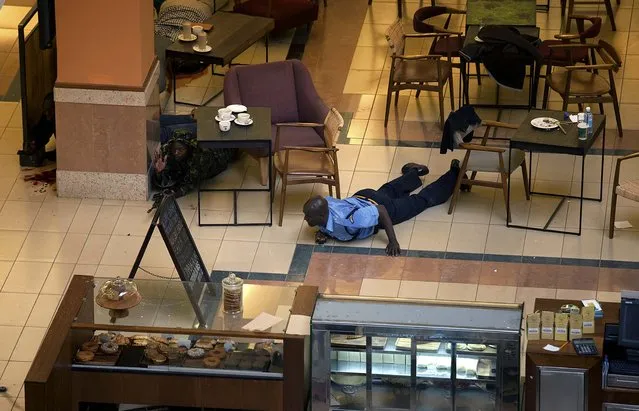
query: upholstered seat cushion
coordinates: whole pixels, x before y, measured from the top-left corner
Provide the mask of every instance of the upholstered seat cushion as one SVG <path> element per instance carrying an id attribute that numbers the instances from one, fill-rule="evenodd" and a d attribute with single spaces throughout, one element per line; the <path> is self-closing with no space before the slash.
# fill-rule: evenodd
<path id="1" fill-rule="evenodd" d="M 498 153 L 481 151 L 472 151 L 468 163 L 467 170 L 471 171 L 488 172 L 500 172 L 499 163 L 499 158 Z M 505 169 L 512 173 L 515 169 L 521 165 L 525 158 L 525 153 L 517 149 L 511 150 L 512 162 L 509 162 L 508 151 L 507 149 L 503 154 L 504 164 Z"/>
<path id="2" fill-rule="evenodd" d="M 579 70 L 577 71 L 573 71 L 570 83 L 570 95 L 578 95 L 595 96 L 607 94 L 610 90 L 610 84 L 601 76 L 594 73 Z M 560 71 L 555 71 L 549 76 L 548 81 L 550 87 L 560 94 L 563 94 L 566 87 L 568 72 L 564 70 Z"/>
<path id="3" fill-rule="evenodd" d="M 333 176 L 334 167 L 328 154 L 320 152 L 311 152 L 299 150 L 290 150 L 288 153 L 288 174 L 291 175 Z M 286 155 L 283 150 L 275 156 L 274 160 L 276 168 L 281 171 L 285 170 L 285 164 Z"/>
<path id="4" fill-rule="evenodd" d="M 626 181 L 617 186 L 615 190 L 617 195 L 622 196 L 622 197 L 636 201 L 639 201 L 639 180 L 633 180 L 629 181 Z"/>
<path id="5" fill-rule="evenodd" d="M 310 0 L 272 0 L 270 16 L 269 15 L 268 4 L 268 0 L 249 0 L 238 4 L 234 7 L 234 11 L 239 13 L 257 16 L 270 17 L 274 19 L 275 23 L 274 31 L 288 30 L 311 22 L 317 20 L 319 5 Z"/>
<path id="6" fill-rule="evenodd" d="M 273 151 L 277 151 L 287 146 L 318 147 L 326 147 L 323 139 L 314 128 L 306 127 L 280 127 L 279 143 L 279 147 L 275 147 L 276 126 L 272 125 L 272 147 Z"/>
<path id="7" fill-rule="evenodd" d="M 585 47 L 581 48 L 571 48 L 570 50 L 565 48 L 551 48 L 550 45 L 560 45 L 565 43 L 560 40 L 544 40 L 539 47 L 539 50 L 545 61 L 551 61 L 554 63 L 563 63 L 568 64 L 572 59 L 572 62 L 580 62 L 585 60 L 588 56 L 588 48 Z"/>
<path id="8" fill-rule="evenodd" d="M 422 60 L 400 60 L 397 66 L 393 80 L 396 82 L 405 82 L 409 83 L 414 82 L 424 82 L 429 83 L 438 81 L 438 64 L 437 60 L 429 59 Z M 450 64 L 446 61 L 440 61 L 442 76 L 441 83 L 445 83 L 450 71 Z"/>

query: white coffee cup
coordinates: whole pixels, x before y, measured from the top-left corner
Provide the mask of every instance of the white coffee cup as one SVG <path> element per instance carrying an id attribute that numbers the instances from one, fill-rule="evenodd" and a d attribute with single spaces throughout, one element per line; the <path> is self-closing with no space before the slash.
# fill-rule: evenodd
<path id="1" fill-rule="evenodd" d="M 205 32 L 201 32 L 197 34 L 197 48 L 201 50 L 205 50 L 207 46 L 208 40 L 207 34 Z"/>
<path id="2" fill-rule="evenodd" d="M 191 38 L 192 34 L 192 26 L 190 22 L 184 22 L 182 25 L 182 35 L 185 40 L 189 40 Z"/>
<path id="3" fill-rule="evenodd" d="M 218 109 L 218 116 L 219 120 L 225 121 L 229 121 L 231 120 L 232 112 L 230 109 L 225 108 L 222 108 Z"/>
<path id="4" fill-rule="evenodd" d="M 225 122 L 224 120 L 219 122 L 219 126 L 220 130 L 224 132 L 229 131 L 231 126 L 231 122 L 227 120 Z"/>
<path id="5" fill-rule="evenodd" d="M 203 27 L 199 25 L 193 25 L 192 28 L 192 32 L 197 36 L 204 31 Z"/>
<path id="6" fill-rule="evenodd" d="M 245 124 L 250 122 L 251 118 L 249 113 L 239 113 L 238 116 L 238 121 L 241 123 Z"/>

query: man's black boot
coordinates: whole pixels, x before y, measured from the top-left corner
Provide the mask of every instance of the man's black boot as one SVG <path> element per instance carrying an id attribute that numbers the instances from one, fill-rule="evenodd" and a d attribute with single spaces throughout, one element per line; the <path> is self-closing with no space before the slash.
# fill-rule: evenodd
<path id="1" fill-rule="evenodd" d="M 459 160 L 454 158 L 451 162 L 450 168 L 453 169 L 457 169 L 459 170 L 461 166 Z M 460 187 L 460 191 L 465 192 L 470 192 L 472 187 L 468 184 L 462 183 Z M 464 178 L 468 180 L 468 177 L 464 172 Z"/>
<path id="2" fill-rule="evenodd" d="M 401 171 L 403 175 L 409 172 L 410 170 L 415 169 L 417 172 L 419 176 L 424 176 L 428 174 L 429 170 L 427 166 L 422 164 L 412 163 L 407 163 L 402 167 Z"/>

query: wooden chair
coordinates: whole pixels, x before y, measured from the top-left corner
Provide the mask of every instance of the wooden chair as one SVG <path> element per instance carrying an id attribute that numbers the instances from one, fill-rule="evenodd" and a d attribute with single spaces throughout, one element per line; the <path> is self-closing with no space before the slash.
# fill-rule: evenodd
<path id="1" fill-rule="evenodd" d="M 608 18 L 609 18 L 612 30 L 612 31 L 616 31 L 616 26 L 614 16 L 614 12 L 612 8 L 611 0 L 561 0 L 561 13 L 562 19 L 566 12 L 566 5 L 568 10 L 568 16 L 574 15 L 574 9 L 575 5 L 597 5 L 601 4 L 605 5 Z M 566 26 L 566 32 L 570 32 L 571 20 L 569 19 Z M 620 5 L 620 0 L 617 0 L 617 5 Z"/>
<path id="2" fill-rule="evenodd" d="M 621 163 L 626 160 L 633 158 L 639 158 L 639 152 L 624 156 L 617 159 L 612 189 L 611 208 L 609 231 L 609 237 L 611 240 L 614 236 L 614 226 L 616 211 L 617 196 L 619 196 L 635 201 L 639 202 L 639 179 L 635 180 L 625 181 L 619 184 Z"/>
<path id="3" fill-rule="evenodd" d="M 619 55 L 610 43 L 600 39 L 598 44 L 582 44 L 574 43 L 549 46 L 553 49 L 563 49 L 569 52 L 585 48 L 595 51 L 591 64 L 583 64 L 566 66 L 563 70 L 551 72 L 552 66 L 548 69 L 544 90 L 543 108 L 546 109 L 548 98 L 548 88 L 552 89 L 561 95 L 563 102 L 562 111 L 566 111 L 568 104 L 578 104 L 581 112 L 584 103 L 598 103 L 600 113 L 604 113 L 604 103 L 613 102 L 619 138 L 623 136 L 622 126 L 619 108 L 619 101 L 614 80 L 614 73 L 618 71 L 622 64 Z M 595 55 L 599 55 L 603 63 L 597 64 Z M 598 73 L 605 70 L 608 74 L 608 79 Z"/>
<path id="4" fill-rule="evenodd" d="M 401 20 L 397 19 L 387 30 L 385 35 L 390 47 L 392 60 L 386 104 L 385 119 L 384 125 L 387 126 L 392 95 L 395 91 L 395 105 L 398 105 L 399 91 L 411 89 L 417 90 L 416 97 L 419 97 L 420 91 L 438 91 L 440 114 L 440 125 L 443 129 L 444 121 L 444 88 L 447 81 L 449 85 L 451 107 L 454 111 L 454 98 L 451 56 L 444 60 L 441 55 L 404 55 L 406 38 L 444 38 L 458 34 L 448 33 L 431 33 L 405 34 L 403 30 Z"/>
<path id="5" fill-rule="evenodd" d="M 280 131 L 283 127 L 304 127 L 323 128 L 323 135 L 326 147 L 311 147 L 285 146 L 274 155 L 274 176 L 279 175 L 281 179 L 281 188 L 279 222 L 280 227 L 282 224 L 287 186 L 300 184 L 319 183 L 327 184 L 329 188 L 329 194 L 333 196 L 333 187 L 335 187 L 337 199 L 341 197 L 337 154 L 338 150 L 335 145 L 344 124 L 343 118 L 335 108 L 331 108 L 323 124 L 315 123 L 280 123 L 276 125 L 275 145 L 278 147 Z"/>
<path id="6" fill-rule="evenodd" d="M 449 207 L 448 215 L 454 211 L 462 183 L 471 186 L 475 185 L 487 187 L 499 188 L 503 189 L 507 215 L 507 221 L 511 222 L 511 214 L 508 205 L 508 180 L 510 176 L 517 168 L 521 166 L 526 199 L 530 199 L 530 192 L 527 168 L 525 158 L 525 151 L 513 149 L 508 157 L 508 147 L 492 145 L 487 145 L 487 140 L 509 140 L 505 138 L 493 138 L 489 137 L 491 129 L 500 128 L 516 130 L 520 126 L 493 121 L 483 121 L 482 124 L 486 129 L 480 144 L 466 143 L 459 144 L 459 148 L 467 150 L 461 165 L 460 171 Z M 476 180 L 477 172 L 494 173 L 500 173 L 500 182 Z M 472 173 L 470 178 L 465 178 L 465 173 L 470 170 Z"/>

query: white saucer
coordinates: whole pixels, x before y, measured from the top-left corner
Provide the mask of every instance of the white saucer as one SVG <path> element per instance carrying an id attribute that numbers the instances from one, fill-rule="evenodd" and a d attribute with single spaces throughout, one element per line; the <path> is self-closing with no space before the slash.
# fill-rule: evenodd
<path id="1" fill-rule="evenodd" d="M 225 121 L 232 121 L 236 120 L 236 117 L 233 115 L 230 116 L 232 117 L 228 120 Z M 215 116 L 215 120 L 219 122 L 222 121 L 218 116 Z"/>
<path id="2" fill-rule="evenodd" d="M 249 126 L 253 124 L 253 119 L 250 119 L 249 122 L 245 123 L 242 123 L 237 120 L 239 119 L 235 119 L 234 122 L 236 124 L 242 126 Z"/>
<path id="3" fill-rule="evenodd" d="M 247 107 L 243 105 L 239 104 L 233 104 L 226 107 L 228 109 L 235 113 L 242 113 L 247 111 Z"/>
<path id="4" fill-rule="evenodd" d="M 547 117 L 539 117 L 531 120 L 531 125 L 536 128 L 546 130 L 551 130 L 555 129 L 559 127 L 559 121 L 553 118 Z"/>
<path id="5" fill-rule="evenodd" d="M 191 34 L 191 37 L 187 39 L 187 38 L 184 37 L 183 33 L 180 33 L 178 36 L 178 38 L 180 41 L 189 42 L 193 41 L 197 39 L 197 36 L 193 34 Z"/>
<path id="6" fill-rule="evenodd" d="M 212 49 L 213 48 L 209 45 L 207 45 L 205 49 L 201 49 L 196 46 L 198 45 L 194 45 L 193 48 L 194 51 L 202 53 L 207 53 L 211 51 Z"/>

